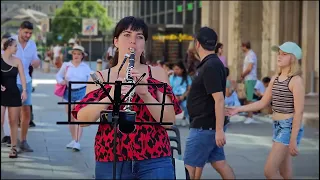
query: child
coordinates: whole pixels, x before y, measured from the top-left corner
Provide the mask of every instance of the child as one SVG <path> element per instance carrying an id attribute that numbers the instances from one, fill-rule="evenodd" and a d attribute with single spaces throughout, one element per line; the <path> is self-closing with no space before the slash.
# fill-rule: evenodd
<path id="1" fill-rule="evenodd" d="M 277 61 L 277 65 L 279 69 L 277 75 L 272 78 L 266 91 L 261 100 L 245 106 L 238 107 L 226 108 L 226 115 L 231 116 L 240 112 L 255 111 L 259 110 L 268 105 L 272 100 L 272 108 L 273 112 L 272 116 L 273 120 L 273 143 L 271 151 L 267 159 L 264 170 L 264 173 L 267 179 L 292 179 L 292 156 L 298 156 L 298 146 L 303 135 L 304 130 L 302 120 L 304 105 L 304 99 L 305 95 L 304 84 L 302 80 L 300 68 L 298 60 L 300 60 L 302 56 L 301 48 L 295 43 L 291 42 L 286 42 L 278 47 L 273 47 L 272 50 L 278 51 Z"/>
<path id="2" fill-rule="evenodd" d="M 255 92 L 254 91 L 255 95 L 254 93 L 254 99 L 261 100 L 262 97 L 265 92 L 265 90 L 268 86 L 271 80 L 269 77 L 265 77 L 262 79 L 262 83 L 260 80 L 257 80 L 257 81 L 254 88 Z"/>

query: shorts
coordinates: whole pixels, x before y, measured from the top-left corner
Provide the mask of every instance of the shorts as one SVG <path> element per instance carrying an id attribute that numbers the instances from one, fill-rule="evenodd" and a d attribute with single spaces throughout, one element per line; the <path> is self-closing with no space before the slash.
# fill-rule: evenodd
<path id="1" fill-rule="evenodd" d="M 152 159 L 137 161 L 124 161 L 116 163 L 116 179 L 120 179 L 120 173 L 121 175 L 121 179 L 175 179 L 173 163 L 171 157 L 161 157 L 159 158 Z M 113 179 L 113 162 L 102 162 L 96 161 L 95 172 L 95 179 Z"/>
<path id="2" fill-rule="evenodd" d="M 22 105 L 31 106 L 32 104 L 32 100 L 31 96 L 32 92 L 32 81 L 31 81 L 27 83 L 26 86 L 27 99 L 22 103 Z M 20 92 L 21 94 L 23 89 L 21 84 L 17 84 L 18 88 Z"/>
<path id="3" fill-rule="evenodd" d="M 273 122 L 273 138 L 272 138 L 274 142 L 278 142 L 283 144 L 287 146 L 288 144 L 289 146 L 291 135 L 293 118 L 289 118 L 289 119 L 274 121 Z M 302 125 L 298 133 L 297 140 L 297 145 L 299 145 L 302 137 L 303 137 L 304 130 L 303 125 Z"/>
<path id="4" fill-rule="evenodd" d="M 256 80 L 246 80 L 245 83 L 245 87 L 246 97 L 247 101 L 251 101 L 250 102 L 254 101 L 254 94 L 255 90 L 254 89 L 256 82 Z"/>
<path id="5" fill-rule="evenodd" d="M 220 148 L 216 145 L 215 136 L 215 130 L 206 130 L 195 128 L 190 128 L 189 136 L 188 137 L 186 141 L 186 145 L 184 159 L 184 163 L 187 165 L 194 167 L 199 167 L 203 168 L 206 163 L 206 162 L 211 163 L 218 161 L 225 160 L 224 147 Z M 225 132 L 226 128 L 225 126 L 224 130 Z"/>
<path id="6" fill-rule="evenodd" d="M 79 101 L 83 99 L 86 93 L 86 87 L 87 86 L 76 89 L 72 89 L 71 92 L 71 102 L 74 102 Z M 67 87 L 64 93 L 63 98 L 66 101 L 68 101 L 68 91 L 69 93 L 68 87 Z"/>

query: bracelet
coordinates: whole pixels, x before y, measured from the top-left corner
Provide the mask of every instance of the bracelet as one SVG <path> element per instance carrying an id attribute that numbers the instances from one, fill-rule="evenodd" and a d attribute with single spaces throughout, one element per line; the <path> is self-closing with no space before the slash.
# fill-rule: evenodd
<path id="1" fill-rule="evenodd" d="M 23 91 L 28 91 L 25 89 L 23 89 Z"/>

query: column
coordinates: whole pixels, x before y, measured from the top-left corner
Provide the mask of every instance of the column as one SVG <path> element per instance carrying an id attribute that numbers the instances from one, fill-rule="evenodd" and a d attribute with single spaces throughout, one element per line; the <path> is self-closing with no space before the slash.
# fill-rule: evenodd
<path id="1" fill-rule="evenodd" d="M 202 1 L 201 16 L 201 24 L 202 28 L 204 26 L 210 26 L 210 18 L 211 20 L 210 16 L 211 18 L 210 11 L 210 7 L 211 1 Z"/>
<path id="2" fill-rule="evenodd" d="M 312 83 L 313 79 L 311 81 L 311 74 L 315 69 L 314 67 L 315 55 L 314 51 L 318 51 L 318 49 L 315 49 L 315 38 L 314 36 L 316 32 L 315 31 L 316 26 L 314 25 L 319 22 L 315 22 L 316 18 L 316 1 L 303 1 L 302 18 L 302 49 L 303 53 L 302 62 L 302 66 L 303 76 L 305 84 L 305 92 L 308 93 L 312 91 L 310 87 L 311 83 Z"/>
<path id="3" fill-rule="evenodd" d="M 224 45 L 223 50 L 223 54 L 226 56 L 227 56 L 228 52 L 228 24 L 229 12 L 228 10 L 229 6 L 229 2 L 231 1 L 221 1 L 220 4 L 219 24 L 219 28 L 218 41 L 222 43 Z M 225 58 L 227 58 L 227 62 L 228 61 L 228 57 Z"/>
<path id="4" fill-rule="evenodd" d="M 237 67 L 240 60 L 241 54 L 241 49 L 240 44 L 241 46 L 240 31 L 240 14 L 241 12 L 240 1 L 228 1 L 229 5 L 228 12 L 229 12 L 228 23 L 228 44 L 227 42 L 228 49 L 228 53 L 227 55 L 230 72 L 230 75 L 232 79 L 239 79 L 239 74 L 241 73 L 242 69 L 240 71 Z"/>
<path id="5" fill-rule="evenodd" d="M 263 77 L 267 76 L 270 70 L 270 63 L 271 52 L 270 47 L 272 46 L 270 41 L 271 37 L 271 25 L 272 19 L 269 17 L 272 17 L 272 1 L 262 1 L 262 43 L 261 48 L 262 46 L 261 57 L 261 63 L 260 68 L 261 66 L 261 77 Z"/>
<path id="6" fill-rule="evenodd" d="M 315 56 L 314 60 L 315 66 L 315 90 L 319 95 L 319 50 L 318 52 L 319 48 L 319 1 L 316 1 L 316 17 L 315 26 L 316 24 L 315 33 Z"/>
<path id="7" fill-rule="evenodd" d="M 270 50 L 271 51 L 269 59 L 270 65 L 270 71 L 272 71 L 268 74 L 272 75 L 276 72 L 277 62 L 277 54 L 276 52 L 272 52 L 270 48 L 274 45 L 279 45 L 279 36 L 280 18 L 280 1 L 271 1 L 271 7 L 272 13 L 271 11 L 272 17 L 271 15 L 271 20 L 270 24 L 271 28 L 270 27 L 271 32 L 270 45 L 271 45 L 268 50 Z"/>

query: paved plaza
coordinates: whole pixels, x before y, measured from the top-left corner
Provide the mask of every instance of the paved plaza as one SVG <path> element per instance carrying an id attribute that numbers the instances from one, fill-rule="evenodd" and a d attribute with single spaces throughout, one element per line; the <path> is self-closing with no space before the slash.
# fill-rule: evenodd
<path id="1" fill-rule="evenodd" d="M 53 95 L 55 80 L 55 75 L 53 72 L 45 74 L 39 70 L 35 70 L 33 83 L 36 85 L 36 89 L 32 96 L 36 127 L 30 129 L 28 135 L 28 142 L 35 152 L 19 154 L 19 159 L 8 159 L 9 148 L 2 145 L 1 150 L 1 179 L 86 179 L 90 179 L 94 178 L 94 164 L 95 166 L 93 146 L 95 134 L 98 126 L 94 125 L 85 128 L 82 136 L 81 145 L 82 150 L 79 152 L 74 152 L 65 148 L 65 145 L 70 142 L 70 134 L 67 125 L 57 125 L 56 121 L 67 121 L 67 117 L 63 105 L 56 105 L 61 99 Z M 237 179 L 264 178 L 263 170 L 265 161 L 271 146 L 271 138 L 272 130 L 271 121 L 266 118 L 257 118 L 260 123 L 246 125 L 242 116 L 233 117 L 227 131 L 227 143 L 225 147 L 227 160 L 235 172 Z M 299 179 L 319 179 L 319 128 L 305 127 L 305 134 L 300 147 L 300 155 L 293 160 L 294 165 L 294 178 Z M 208 179 L 220 178 L 220 176 L 207 164 L 201 178 Z M 185 141 L 189 131 L 187 127 L 180 127 L 183 152 L 184 153 Z"/>

